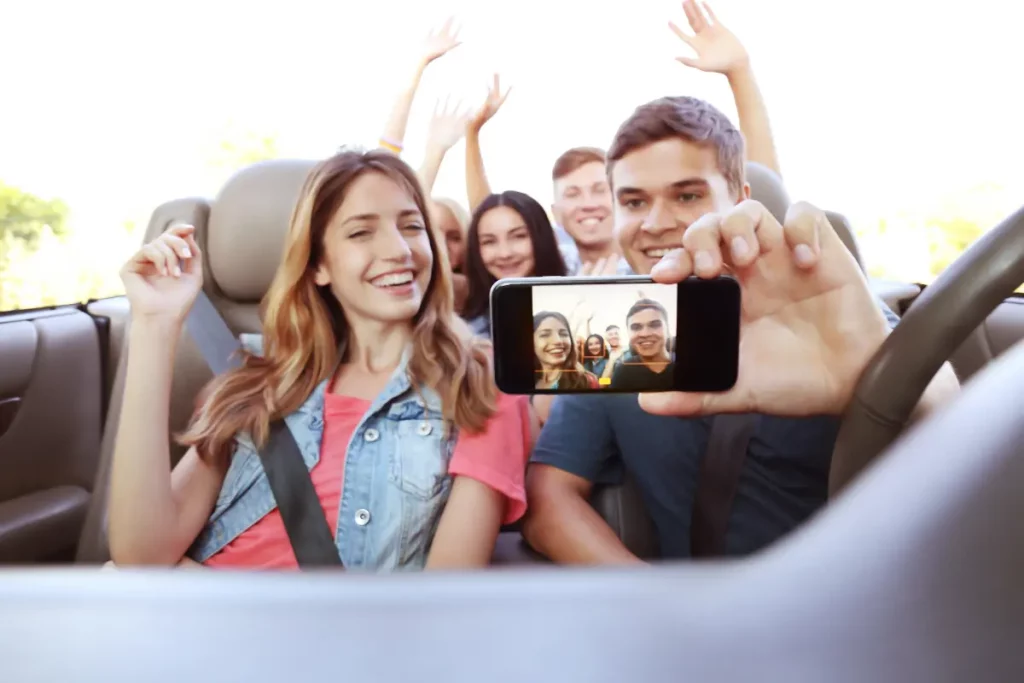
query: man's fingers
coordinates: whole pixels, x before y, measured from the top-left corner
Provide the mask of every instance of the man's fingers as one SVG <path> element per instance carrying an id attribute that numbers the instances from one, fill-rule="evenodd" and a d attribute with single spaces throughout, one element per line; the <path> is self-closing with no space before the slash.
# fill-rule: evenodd
<path id="1" fill-rule="evenodd" d="M 727 255 L 726 260 L 738 267 L 742 268 L 748 266 L 755 261 L 760 253 L 760 242 L 758 238 L 757 231 L 762 218 L 762 213 L 760 205 L 743 203 L 721 219 L 719 228 L 723 256 Z"/>
<path id="2" fill-rule="evenodd" d="M 640 407 L 646 412 L 656 415 L 685 417 L 690 416 L 699 416 L 730 412 L 722 402 L 722 395 L 703 393 L 666 392 L 641 393 L 638 398 Z"/>
<path id="3" fill-rule="evenodd" d="M 693 261 L 691 255 L 684 249 L 680 248 L 671 251 L 662 258 L 652 269 L 651 276 L 654 281 L 663 284 L 677 284 L 693 274 Z"/>
<path id="4" fill-rule="evenodd" d="M 787 213 L 783 230 L 785 242 L 792 252 L 794 261 L 798 267 L 807 268 L 815 266 L 819 261 L 821 250 L 820 230 L 824 227 L 830 228 L 824 213 L 819 209 L 805 202 L 798 202 L 791 205 Z"/>
<path id="5" fill-rule="evenodd" d="M 724 264 L 721 248 L 721 230 L 722 214 L 706 214 L 690 225 L 684 233 L 682 242 L 685 249 L 690 253 L 693 260 L 693 269 L 695 274 L 703 278 L 710 278 L 718 276 L 721 272 Z"/>

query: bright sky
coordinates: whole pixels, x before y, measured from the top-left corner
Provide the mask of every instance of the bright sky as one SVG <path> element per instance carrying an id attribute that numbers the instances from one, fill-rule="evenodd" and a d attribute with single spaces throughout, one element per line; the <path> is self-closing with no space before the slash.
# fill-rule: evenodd
<path id="1" fill-rule="evenodd" d="M 285 156 L 323 156 L 344 143 L 373 143 L 426 31 L 452 12 L 460 16 L 465 44 L 430 67 L 414 109 L 407 138 L 408 160 L 418 164 L 427 120 L 435 99 L 449 93 L 481 100 L 489 74 L 497 70 L 514 89 L 504 108 L 485 130 L 485 158 L 494 188 L 522 190 L 550 203 L 549 168 L 557 153 L 577 143 L 606 146 L 619 122 L 638 104 L 663 94 L 693 94 L 710 100 L 733 117 L 735 112 L 724 78 L 687 69 L 672 58 L 686 51 L 666 27 L 667 20 L 685 21 L 678 1 L 521 0 L 517 2 L 379 0 L 375 2 L 184 0 L 170 2 L 6 0 L 4 40 L 0 42 L 0 179 L 37 194 L 62 197 L 73 207 L 72 227 L 100 242 L 127 219 L 145 220 L 154 205 L 177 197 L 214 194 L 220 178 L 206 167 L 211 150 L 230 128 L 276 135 Z M 1019 5 L 1006 2 L 896 1 L 716 0 L 715 12 L 747 45 L 768 104 L 790 195 L 846 213 L 855 223 L 938 203 L 983 182 L 994 186 L 999 215 L 1024 196 L 1024 130 L 1020 118 Z M 462 145 L 442 168 L 437 193 L 464 198 Z"/>

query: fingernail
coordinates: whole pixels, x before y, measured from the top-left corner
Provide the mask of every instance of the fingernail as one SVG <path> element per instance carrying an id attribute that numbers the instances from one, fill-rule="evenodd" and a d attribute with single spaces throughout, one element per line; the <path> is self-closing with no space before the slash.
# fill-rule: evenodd
<path id="1" fill-rule="evenodd" d="M 191 256 L 191 252 L 190 250 L 187 246 L 182 249 L 182 254 L 184 258 L 190 258 Z"/>
<path id="2" fill-rule="evenodd" d="M 176 266 L 174 268 L 174 276 L 176 277 L 180 277 L 181 273 L 181 271 L 180 267 Z"/>
<path id="3" fill-rule="evenodd" d="M 714 264 L 712 257 L 708 251 L 698 251 L 695 255 L 694 259 L 695 269 L 705 271 L 710 270 Z"/>
<path id="4" fill-rule="evenodd" d="M 813 264 L 815 260 L 815 256 L 814 252 L 810 246 L 805 244 L 798 244 L 794 249 L 794 257 L 798 264 L 802 266 L 808 266 Z"/>
<path id="5" fill-rule="evenodd" d="M 737 236 L 731 240 L 731 248 L 734 258 L 741 259 L 747 255 L 750 250 L 748 245 L 744 238 Z"/>

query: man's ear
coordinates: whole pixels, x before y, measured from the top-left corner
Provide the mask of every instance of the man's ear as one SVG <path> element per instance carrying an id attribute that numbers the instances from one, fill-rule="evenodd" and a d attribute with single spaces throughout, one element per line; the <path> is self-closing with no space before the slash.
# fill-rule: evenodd
<path id="1" fill-rule="evenodd" d="M 751 195 L 751 189 L 749 183 L 744 183 L 741 194 L 740 202 L 750 199 Z"/>

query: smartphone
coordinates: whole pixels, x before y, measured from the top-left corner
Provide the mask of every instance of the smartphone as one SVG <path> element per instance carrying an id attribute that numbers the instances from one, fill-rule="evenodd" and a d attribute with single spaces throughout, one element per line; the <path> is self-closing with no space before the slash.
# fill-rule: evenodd
<path id="1" fill-rule="evenodd" d="M 625 393 L 674 391 L 695 392 L 725 392 L 733 387 L 737 379 L 741 299 L 739 283 L 728 275 L 710 280 L 692 277 L 676 285 L 659 284 L 644 276 L 592 278 L 578 277 L 510 278 L 497 281 L 490 291 L 493 346 L 497 387 L 506 394 Z"/>

